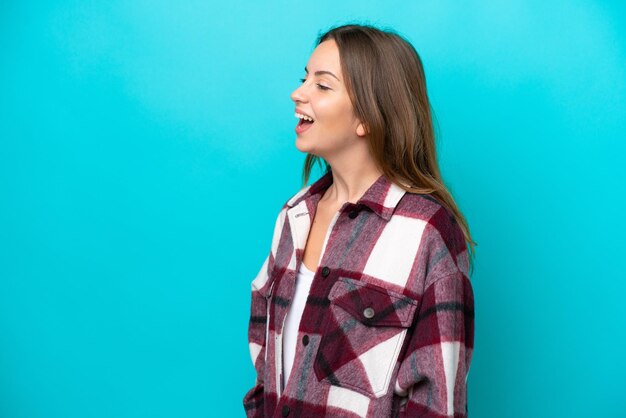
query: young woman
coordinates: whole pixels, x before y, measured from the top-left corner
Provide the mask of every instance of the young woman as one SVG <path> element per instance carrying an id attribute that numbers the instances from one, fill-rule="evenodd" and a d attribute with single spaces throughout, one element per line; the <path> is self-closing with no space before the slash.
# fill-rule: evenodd
<path id="1" fill-rule="evenodd" d="M 307 154 L 303 173 L 304 187 L 284 204 L 276 220 L 271 249 L 252 286 L 251 318 L 249 328 L 250 355 L 257 372 L 257 383 L 243 398 L 248 417 L 465 417 L 467 413 L 467 378 L 473 347 L 473 293 L 469 278 L 469 267 L 473 246 L 467 223 L 441 179 L 435 153 L 435 141 L 422 63 L 414 48 L 399 35 L 369 26 L 348 25 L 337 27 L 321 35 L 305 69 L 302 85 L 291 94 L 297 119 L 296 147 Z M 312 185 L 306 186 L 313 163 L 324 162 L 326 173 Z"/>

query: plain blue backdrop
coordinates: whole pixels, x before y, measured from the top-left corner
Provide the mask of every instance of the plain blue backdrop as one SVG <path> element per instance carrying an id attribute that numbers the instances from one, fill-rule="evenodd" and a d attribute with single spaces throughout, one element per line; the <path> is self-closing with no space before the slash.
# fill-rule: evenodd
<path id="1" fill-rule="evenodd" d="M 439 156 L 444 176 L 466 216 L 478 245 L 473 283 L 476 301 L 475 352 L 470 372 L 469 415 L 479 418 L 626 417 L 624 391 L 626 331 L 624 253 L 624 157 L 626 150 L 626 8 L 619 1 L 318 1 L 314 2 L 106 1 L 6 1 L 0 5 L 0 418 L 243 417 L 241 398 L 255 381 L 247 344 L 250 286 L 269 248 L 274 220 L 283 203 L 300 188 L 303 156 L 294 146 L 294 106 L 288 95 L 298 84 L 318 33 L 336 24 L 355 21 L 394 28 L 412 42 L 422 57 L 438 129 Z"/>

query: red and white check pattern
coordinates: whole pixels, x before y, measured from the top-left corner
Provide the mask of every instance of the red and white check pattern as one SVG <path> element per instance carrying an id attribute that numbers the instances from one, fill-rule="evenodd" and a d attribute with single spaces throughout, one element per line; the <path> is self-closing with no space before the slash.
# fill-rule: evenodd
<path id="1" fill-rule="evenodd" d="M 468 255 L 463 233 L 449 212 L 431 196 L 408 193 L 381 175 L 356 203 L 346 202 L 331 221 L 300 324 L 293 368 L 285 389 L 281 387 L 282 360 L 281 353 L 284 320 L 295 292 L 295 280 L 317 204 L 323 193 L 333 183 L 331 171 L 287 201 L 277 218 L 270 252 L 252 285 L 251 315 L 248 334 L 252 360 L 257 372 L 257 384 L 246 393 L 243 402 L 247 417 L 332 417 L 345 418 L 368 417 L 467 417 L 467 377 L 473 349 L 474 323 L 473 291 L 468 275 Z"/>

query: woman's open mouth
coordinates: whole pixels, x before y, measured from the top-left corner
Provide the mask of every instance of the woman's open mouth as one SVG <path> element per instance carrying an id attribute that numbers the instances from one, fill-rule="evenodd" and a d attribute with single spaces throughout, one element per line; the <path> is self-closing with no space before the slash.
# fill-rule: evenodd
<path id="1" fill-rule="evenodd" d="M 305 119 L 300 119 L 300 120 L 296 126 L 295 130 L 297 134 L 300 134 L 304 132 L 310 128 L 313 123 L 314 122 L 303 120 Z"/>

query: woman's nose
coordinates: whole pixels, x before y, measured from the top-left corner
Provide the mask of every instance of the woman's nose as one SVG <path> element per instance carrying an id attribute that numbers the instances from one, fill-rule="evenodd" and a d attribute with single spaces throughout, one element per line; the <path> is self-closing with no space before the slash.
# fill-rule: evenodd
<path id="1" fill-rule="evenodd" d="M 306 95 L 304 91 L 304 84 L 302 84 L 291 93 L 291 99 L 295 102 L 306 102 Z"/>

